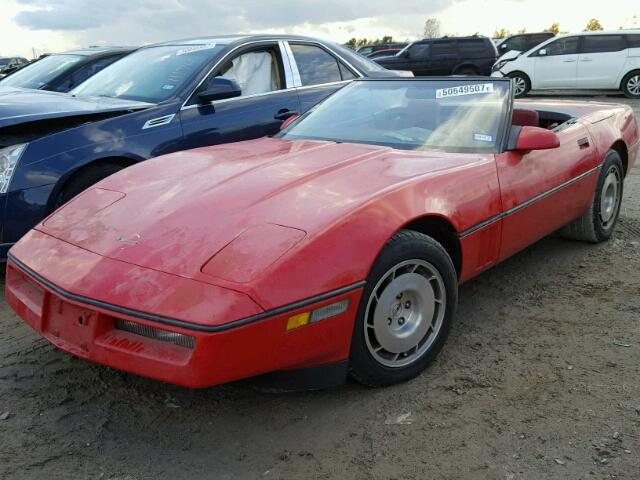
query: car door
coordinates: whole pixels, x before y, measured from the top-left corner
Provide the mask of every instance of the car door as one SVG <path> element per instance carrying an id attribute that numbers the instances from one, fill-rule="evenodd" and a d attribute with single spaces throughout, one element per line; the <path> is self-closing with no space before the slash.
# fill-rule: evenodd
<path id="1" fill-rule="evenodd" d="M 585 35 L 582 40 L 578 60 L 578 88 L 607 89 L 619 88 L 618 79 L 627 60 L 628 52 L 625 36 L 621 34 L 607 35 L 594 34 L 596 35 Z"/>
<path id="2" fill-rule="evenodd" d="M 185 149 L 257 138 L 277 133 L 282 122 L 291 115 L 301 111 L 298 95 L 293 86 L 290 68 L 277 41 L 253 43 L 235 51 L 221 60 L 193 93 L 179 112 L 184 137 L 181 148 Z M 219 76 L 234 80 L 241 86 L 242 94 L 238 97 L 204 103 L 198 99 L 199 92 L 205 91 L 212 80 Z"/>
<path id="3" fill-rule="evenodd" d="M 414 43 L 405 51 L 405 57 L 409 68 L 408 69 L 413 72 L 415 76 L 424 76 L 429 75 L 431 70 L 430 53 L 430 43 Z"/>
<path id="4" fill-rule="evenodd" d="M 496 155 L 497 170 L 501 188 L 503 215 L 502 241 L 500 259 L 504 259 L 563 226 L 580 215 L 587 209 L 592 197 L 598 176 L 597 165 L 597 152 L 586 128 L 582 123 L 571 120 L 556 128 L 556 132 L 560 139 L 560 147 L 554 149 L 524 152 L 518 151 L 509 151 Z"/>
<path id="5" fill-rule="evenodd" d="M 300 103 L 300 113 L 303 113 L 346 84 L 360 75 L 355 68 L 347 64 L 346 60 L 339 58 L 320 44 L 300 42 L 287 42 L 285 46 L 292 70 L 292 75 Z"/>
<path id="6" fill-rule="evenodd" d="M 458 64 L 459 60 L 457 45 L 455 40 L 450 40 L 446 39 L 442 40 L 433 41 L 430 48 L 430 66 L 429 71 L 424 74 L 426 75 L 441 76 L 451 75 L 455 66 Z"/>
<path id="7" fill-rule="evenodd" d="M 532 79 L 532 89 L 538 89 L 569 88 L 577 88 L 578 84 L 577 77 L 577 66 L 579 39 L 578 35 L 570 37 L 563 37 L 545 45 L 531 55 L 535 58 L 534 67 L 534 74 Z"/>

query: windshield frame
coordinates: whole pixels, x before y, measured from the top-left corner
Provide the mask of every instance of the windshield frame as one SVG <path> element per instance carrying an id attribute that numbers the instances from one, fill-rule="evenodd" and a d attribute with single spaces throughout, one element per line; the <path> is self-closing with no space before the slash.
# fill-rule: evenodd
<path id="1" fill-rule="evenodd" d="M 289 126 L 276 134 L 273 138 L 279 138 L 290 141 L 305 140 L 302 138 L 285 138 L 287 132 L 299 122 L 308 116 L 313 114 L 314 110 L 319 106 L 335 95 L 352 85 L 361 82 L 425 82 L 440 83 L 447 82 L 459 85 L 463 82 L 472 83 L 483 83 L 492 82 L 508 84 L 507 103 L 507 107 L 497 133 L 496 149 L 495 154 L 503 153 L 508 150 L 508 143 L 514 105 L 514 92 L 511 79 L 507 78 L 473 76 L 457 77 L 435 77 L 398 77 L 376 78 L 369 77 L 355 79 L 348 85 L 330 95 L 310 109 Z M 383 144 L 369 141 L 367 142 L 349 142 L 343 141 L 345 143 L 356 143 L 370 145 L 390 146 L 390 148 L 398 149 L 398 147 L 391 146 L 387 143 Z M 424 151 L 448 151 L 445 149 L 428 149 Z M 328 141 L 341 143 L 341 141 L 327 138 L 323 141 Z M 464 149 L 458 149 L 458 153 L 467 153 L 462 151 Z"/>
<path id="2" fill-rule="evenodd" d="M 100 98 L 112 98 L 118 100 L 127 100 L 159 105 L 169 103 L 177 99 L 182 100 L 189 97 L 194 90 L 192 87 L 202 81 L 210 70 L 210 66 L 217 63 L 221 57 L 228 51 L 229 43 L 213 42 L 216 44 L 211 48 L 221 47 L 218 51 L 211 55 L 211 57 L 203 63 L 201 67 L 192 73 L 184 82 L 181 88 L 176 89 L 173 94 L 161 100 L 143 99 L 137 98 L 135 99 L 122 96 L 118 97 L 103 95 L 91 95 L 83 93 L 77 93 L 76 90 L 82 88 L 85 82 L 67 92 L 74 97 L 93 96 Z M 139 53 L 159 48 L 187 49 L 201 46 L 204 51 L 206 43 L 172 43 L 168 44 L 162 43 L 143 47 L 136 50 L 109 65 L 96 74 L 96 76 L 114 66 L 123 60 L 134 58 Z M 93 79 L 92 78 L 87 79 L 87 82 Z"/>

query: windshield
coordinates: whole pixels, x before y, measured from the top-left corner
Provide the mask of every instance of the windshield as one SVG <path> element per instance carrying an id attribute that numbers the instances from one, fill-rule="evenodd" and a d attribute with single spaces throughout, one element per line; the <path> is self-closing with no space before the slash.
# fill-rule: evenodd
<path id="1" fill-rule="evenodd" d="M 45 85 L 80 61 L 86 57 L 75 55 L 59 54 L 61 55 L 51 55 L 35 62 L 23 68 L 1 81 L 0 85 L 5 86 L 34 89 L 38 89 Z"/>
<path id="2" fill-rule="evenodd" d="M 408 80 L 356 81 L 331 96 L 278 135 L 285 139 L 304 139 L 371 144 L 411 150 L 438 150 L 456 152 L 496 152 L 500 150 L 504 126 L 510 102 L 510 81 L 452 79 L 448 80 Z"/>
<path id="3" fill-rule="evenodd" d="M 71 95 L 84 96 L 102 96 L 157 103 L 167 99 L 175 95 L 219 52 L 224 49 L 225 45 L 208 44 L 204 45 L 159 46 L 141 49 L 129 55 L 107 67 L 71 91 Z"/>

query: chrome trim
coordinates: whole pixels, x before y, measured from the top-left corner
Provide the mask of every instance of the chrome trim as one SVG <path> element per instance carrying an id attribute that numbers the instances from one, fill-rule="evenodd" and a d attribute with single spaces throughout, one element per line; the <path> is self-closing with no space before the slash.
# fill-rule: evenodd
<path id="1" fill-rule="evenodd" d="M 168 124 L 172 121 L 175 116 L 175 114 L 168 115 L 151 119 L 146 122 L 145 123 L 142 128 L 143 130 L 160 126 Z"/>
<path id="2" fill-rule="evenodd" d="M 290 44 L 286 40 L 285 45 L 290 61 L 293 77 L 293 81 L 294 87 L 298 87 L 302 86 L 302 83 L 299 71 L 295 57 L 291 49 Z"/>
<path id="3" fill-rule="evenodd" d="M 340 288 L 275 308 L 221 325 L 203 325 L 132 309 L 93 299 L 72 293 L 47 280 L 9 253 L 7 259 L 21 271 L 59 296 L 75 302 L 81 303 L 105 310 L 132 317 L 190 330 L 204 332 L 216 332 L 229 330 L 275 316 L 287 313 L 361 288 L 366 284 L 365 280 L 350 284 Z"/>
<path id="4" fill-rule="evenodd" d="M 279 41 L 278 43 L 282 58 L 284 68 L 285 72 L 285 78 L 286 88 L 292 88 L 295 86 L 294 82 L 293 71 L 291 63 L 291 58 L 287 49 L 287 45 L 285 41 Z"/>
<path id="5" fill-rule="evenodd" d="M 293 90 L 294 89 L 286 89 L 276 90 L 268 92 L 261 93 L 243 96 L 225 99 L 213 101 L 207 104 L 197 104 L 189 105 L 185 107 L 181 108 L 181 110 L 188 110 L 194 108 L 200 108 L 208 106 L 213 106 L 226 103 L 247 99 L 266 96 L 280 93 Z"/>
<path id="6" fill-rule="evenodd" d="M 354 80 L 344 80 L 337 82 L 333 82 L 320 84 L 304 86 L 296 87 L 296 91 L 304 90 L 314 88 L 322 87 L 327 86 L 331 86 L 345 84 L 345 85 L 353 81 Z"/>
<path id="7" fill-rule="evenodd" d="M 601 169 L 602 165 L 597 166 L 588 170 L 579 175 L 529 199 L 499 214 L 493 216 L 459 233 L 457 237 L 461 238 L 465 237 L 480 230 L 485 227 L 494 223 L 531 205 L 536 202 L 545 198 L 575 183 Z"/>
<path id="8" fill-rule="evenodd" d="M 206 74 L 186 98 L 181 107 L 180 111 L 196 107 L 201 107 L 215 104 L 216 103 L 187 105 L 195 93 L 214 70 L 218 67 L 238 50 L 249 45 L 263 43 L 276 42 L 279 46 L 281 42 L 286 44 L 287 53 L 290 57 L 290 64 L 292 72 L 292 84 L 301 86 L 295 88 L 308 88 L 334 84 L 343 82 L 338 82 L 302 87 L 296 62 L 290 47 L 289 42 L 318 46 L 337 58 L 350 68 L 359 79 L 365 77 L 361 72 L 337 52 L 335 52 L 325 45 L 319 42 L 306 40 L 302 39 L 298 40 L 273 38 L 267 38 L 263 39 L 247 42 L 237 46 L 230 50 L 217 62 L 208 70 Z M 243 96 L 230 99 L 226 99 L 226 101 L 253 97 L 251 96 Z M 255 94 L 258 95 L 265 95 L 283 91 L 281 90 L 271 92 L 267 92 L 263 94 Z"/>

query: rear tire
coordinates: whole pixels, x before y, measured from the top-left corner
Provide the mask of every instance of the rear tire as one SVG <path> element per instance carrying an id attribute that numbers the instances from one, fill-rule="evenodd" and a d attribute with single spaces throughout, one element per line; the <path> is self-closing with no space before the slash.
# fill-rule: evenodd
<path id="1" fill-rule="evenodd" d="M 56 208 L 64 204 L 99 181 L 123 169 L 122 165 L 111 163 L 103 163 L 98 165 L 92 166 L 80 172 L 76 175 L 65 185 L 56 202 Z"/>
<path id="2" fill-rule="evenodd" d="M 408 380 L 418 375 L 433 361 L 445 342 L 451 326 L 457 302 L 457 274 L 451 259 L 444 248 L 429 236 L 413 231 L 403 230 L 392 237 L 379 255 L 372 268 L 360 303 L 354 328 L 350 357 L 350 375 L 361 383 L 374 387 L 388 385 Z"/>
<path id="3" fill-rule="evenodd" d="M 633 71 L 625 76 L 622 82 L 622 90 L 627 98 L 636 99 L 640 99 L 640 71 Z"/>
<path id="4" fill-rule="evenodd" d="M 559 231 L 562 237 L 592 243 L 598 243 L 608 240 L 614 231 L 620 211 L 623 191 L 623 180 L 624 176 L 622 162 L 619 154 L 612 150 L 606 154 L 600 173 L 593 201 L 588 211 Z"/>
<path id="5" fill-rule="evenodd" d="M 506 75 L 512 80 L 514 91 L 514 96 L 517 98 L 521 98 L 527 95 L 531 89 L 531 84 L 530 80 L 528 76 L 522 72 L 513 72 Z"/>

